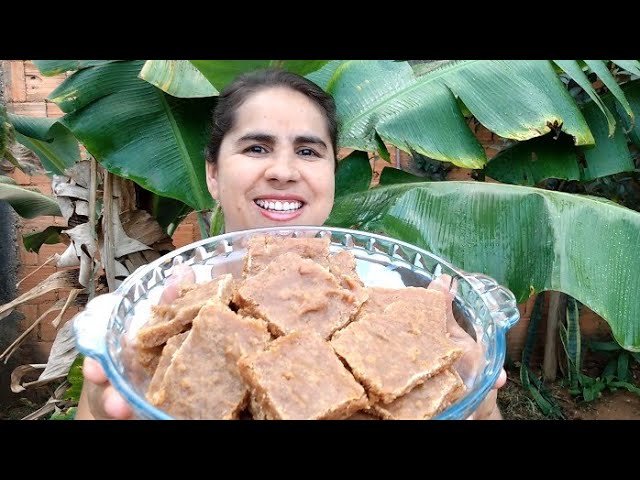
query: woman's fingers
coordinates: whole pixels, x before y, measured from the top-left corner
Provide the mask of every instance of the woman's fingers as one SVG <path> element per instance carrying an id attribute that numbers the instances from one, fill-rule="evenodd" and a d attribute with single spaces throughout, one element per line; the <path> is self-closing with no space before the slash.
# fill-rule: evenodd
<path id="1" fill-rule="evenodd" d="M 83 365 L 83 374 L 86 381 L 82 391 L 86 390 L 88 409 L 95 419 L 129 419 L 133 417 L 133 412 L 131 407 L 109 382 L 107 376 L 99 362 L 91 358 L 85 357 Z M 191 267 L 184 265 L 176 265 L 171 275 L 167 280 L 166 285 L 161 296 L 160 303 L 171 303 L 179 296 L 181 283 L 195 283 L 195 272 Z"/>
<path id="2" fill-rule="evenodd" d="M 113 386 L 109 385 L 104 391 L 102 399 L 105 413 L 115 419 L 125 420 L 131 418 L 133 413 L 131 408 L 127 402 L 123 399 Z"/>
<path id="3" fill-rule="evenodd" d="M 189 266 L 182 264 L 180 264 L 175 266 L 171 275 L 167 280 L 163 291 L 159 301 L 160 304 L 166 304 L 171 303 L 178 298 L 180 291 L 180 285 L 188 283 L 195 283 L 195 271 Z"/>
<path id="4" fill-rule="evenodd" d="M 89 407 L 92 414 L 96 419 L 127 419 L 132 417 L 132 412 L 131 408 L 127 403 L 108 382 L 107 377 L 102 367 L 96 360 L 86 357 L 83 366 L 83 372 L 86 383 L 84 387 L 87 389 Z"/>
<path id="5" fill-rule="evenodd" d="M 493 388 L 497 390 L 498 389 L 502 388 L 506 383 L 507 379 L 507 375 L 505 370 L 504 367 L 501 371 L 500 375 Z"/>
<path id="6" fill-rule="evenodd" d="M 99 385 L 107 382 L 107 377 L 100 363 L 93 359 L 86 356 L 83 363 L 83 374 L 86 379 L 95 384 Z"/>
<path id="7" fill-rule="evenodd" d="M 447 294 L 452 298 L 453 296 L 451 292 L 452 282 L 452 277 L 446 274 L 442 274 L 435 279 L 426 287 L 429 289 L 435 289 Z"/>

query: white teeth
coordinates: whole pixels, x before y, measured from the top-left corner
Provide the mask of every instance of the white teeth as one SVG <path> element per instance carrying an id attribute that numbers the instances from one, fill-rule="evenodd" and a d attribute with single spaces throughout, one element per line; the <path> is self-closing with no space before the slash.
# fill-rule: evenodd
<path id="1" fill-rule="evenodd" d="M 275 211 L 292 211 L 300 209 L 302 206 L 302 202 L 296 201 L 270 201 L 259 199 L 254 202 L 262 208 Z"/>

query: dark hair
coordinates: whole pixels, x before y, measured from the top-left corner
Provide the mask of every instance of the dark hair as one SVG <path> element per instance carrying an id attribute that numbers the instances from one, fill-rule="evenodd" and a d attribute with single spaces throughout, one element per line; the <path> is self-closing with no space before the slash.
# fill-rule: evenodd
<path id="1" fill-rule="evenodd" d="M 213 163 L 217 162 L 219 150 L 224 137 L 234 127 L 235 115 L 237 110 L 249 96 L 267 88 L 276 87 L 285 87 L 300 93 L 304 95 L 320 107 L 326 119 L 335 159 L 337 166 L 337 146 L 338 126 L 335 103 L 332 97 L 313 82 L 297 74 L 280 69 L 270 68 L 248 72 L 239 76 L 220 93 L 213 115 L 210 139 L 205 151 L 206 160 Z"/>

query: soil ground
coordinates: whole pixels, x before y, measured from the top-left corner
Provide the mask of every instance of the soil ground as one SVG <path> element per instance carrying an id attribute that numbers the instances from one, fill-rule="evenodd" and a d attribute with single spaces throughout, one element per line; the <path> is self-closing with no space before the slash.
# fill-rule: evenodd
<path id="1" fill-rule="evenodd" d="M 548 391 L 551 397 L 560 408 L 565 419 L 570 420 L 640 420 L 640 396 L 623 389 L 605 390 L 594 401 L 586 402 L 580 397 L 573 397 L 561 379 L 547 386 Z M 507 371 L 508 375 L 507 383 L 498 393 L 498 403 L 504 418 L 508 420 L 540 420 L 553 418 L 543 414 L 529 393 L 521 384 L 519 368 L 513 367 Z M 591 353 L 581 372 L 595 378 L 600 376 L 609 358 L 607 355 L 599 355 Z M 632 378 L 632 385 L 640 387 L 640 364 L 631 361 L 629 368 Z"/>

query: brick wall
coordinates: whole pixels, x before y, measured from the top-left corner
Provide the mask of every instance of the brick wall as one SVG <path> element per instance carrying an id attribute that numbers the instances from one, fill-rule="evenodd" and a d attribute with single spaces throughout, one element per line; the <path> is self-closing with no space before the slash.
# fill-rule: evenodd
<path id="1" fill-rule="evenodd" d="M 60 117 L 64 114 L 54 103 L 47 101 L 47 97 L 68 75 L 62 74 L 50 77 L 43 76 L 30 60 L 12 60 L 2 62 L 5 82 L 4 93 L 8 111 L 12 113 L 37 117 Z M 58 270 L 52 262 L 42 266 L 55 253 L 61 253 L 67 248 L 64 244 L 42 246 L 38 254 L 27 252 L 21 243 L 20 250 L 18 279 L 23 279 L 18 288 L 18 295 L 27 291 Z M 45 363 L 57 330 L 51 323 L 58 313 L 49 314 L 31 334 L 21 350 L 28 352 L 24 357 L 31 363 Z M 65 292 L 50 292 L 17 309 L 24 317 L 19 327 L 20 332 L 25 330 L 60 298 L 66 298 Z M 200 235 L 194 216 L 189 216 L 179 227 L 173 236 L 174 246 L 180 247 L 199 239 Z M 20 185 L 34 187 L 44 194 L 51 195 L 51 179 L 45 175 L 29 176 L 16 169 L 10 174 Z M 20 219 L 19 235 L 40 231 L 50 225 L 66 226 L 62 217 L 39 217 L 34 219 Z M 76 309 L 70 309 L 63 318 L 66 321 L 76 313 Z"/>

